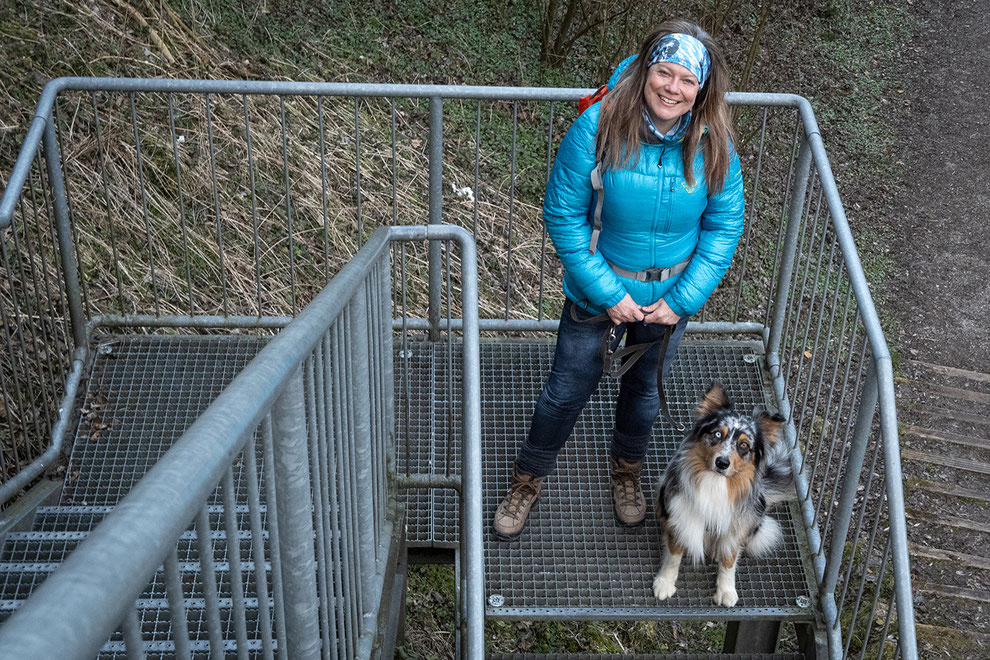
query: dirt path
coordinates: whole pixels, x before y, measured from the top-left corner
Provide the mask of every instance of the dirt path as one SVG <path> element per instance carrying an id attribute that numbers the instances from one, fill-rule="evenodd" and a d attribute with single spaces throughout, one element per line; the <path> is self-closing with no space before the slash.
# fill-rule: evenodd
<path id="1" fill-rule="evenodd" d="M 990 388 L 990 260 L 987 253 L 990 242 L 990 148 L 990 21 L 985 0 L 915 0 L 910 8 L 917 22 L 914 38 L 899 55 L 904 85 L 904 103 L 897 113 L 898 159 L 904 163 L 905 185 L 891 204 L 898 272 L 888 292 L 889 310 L 899 320 L 900 336 L 890 338 L 900 348 L 902 375 L 897 390 L 920 656 L 924 658 L 990 658 L 990 591 Z"/>
<path id="2" fill-rule="evenodd" d="M 899 229 L 896 253 L 901 271 L 893 286 L 891 300 L 903 332 L 897 343 L 913 357 L 940 364 L 983 372 L 990 371 L 990 254 L 990 178 L 990 48 L 990 18 L 985 0 L 914 0 L 913 12 L 919 23 L 914 41 L 901 54 L 906 103 L 898 117 L 899 157 L 906 169 L 906 187 L 892 205 Z"/>

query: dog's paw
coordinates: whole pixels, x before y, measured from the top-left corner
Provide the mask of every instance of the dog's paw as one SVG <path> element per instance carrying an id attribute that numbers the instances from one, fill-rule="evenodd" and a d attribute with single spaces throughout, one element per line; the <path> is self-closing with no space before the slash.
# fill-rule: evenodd
<path id="1" fill-rule="evenodd" d="M 726 607 L 733 607 L 738 601 L 738 594 L 734 587 L 724 588 L 720 586 L 716 590 L 714 597 L 714 602 L 718 605 Z"/>
<path id="2" fill-rule="evenodd" d="M 660 600 L 664 600 L 673 596 L 676 591 L 675 581 L 664 578 L 658 574 L 653 583 L 653 593 L 656 598 Z"/>

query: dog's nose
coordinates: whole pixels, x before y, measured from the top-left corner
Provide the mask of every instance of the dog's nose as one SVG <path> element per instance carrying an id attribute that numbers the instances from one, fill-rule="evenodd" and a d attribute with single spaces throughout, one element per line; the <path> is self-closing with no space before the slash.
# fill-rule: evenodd
<path id="1" fill-rule="evenodd" d="M 730 462 L 728 458 L 720 456 L 715 459 L 715 466 L 720 470 L 724 470 L 728 468 L 730 464 Z"/>

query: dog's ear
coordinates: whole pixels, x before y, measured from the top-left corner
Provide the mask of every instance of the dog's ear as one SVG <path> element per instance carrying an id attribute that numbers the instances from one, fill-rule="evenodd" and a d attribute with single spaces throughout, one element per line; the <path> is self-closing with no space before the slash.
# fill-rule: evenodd
<path id="1" fill-rule="evenodd" d="M 764 441 L 769 445 L 775 444 L 779 438 L 781 429 L 786 419 L 779 414 L 769 415 L 762 411 L 756 418 L 757 425 Z"/>
<path id="2" fill-rule="evenodd" d="M 725 391 L 721 385 L 717 383 L 713 383 L 698 403 L 697 411 L 698 417 L 702 418 L 717 411 L 727 409 L 731 407 L 731 403 Z"/>

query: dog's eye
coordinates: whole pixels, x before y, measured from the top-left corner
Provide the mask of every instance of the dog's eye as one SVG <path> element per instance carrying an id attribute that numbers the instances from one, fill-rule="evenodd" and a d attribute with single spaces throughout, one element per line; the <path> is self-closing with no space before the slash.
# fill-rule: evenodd
<path id="1" fill-rule="evenodd" d="M 745 442 L 743 442 L 739 444 L 739 450 L 744 452 L 749 450 L 749 443 Z"/>
<path id="2" fill-rule="evenodd" d="M 715 439 L 722 439 L 723 435 L 721 431 L 717 430 L 718 431 L 715 431 L 713 435 Z"/>

